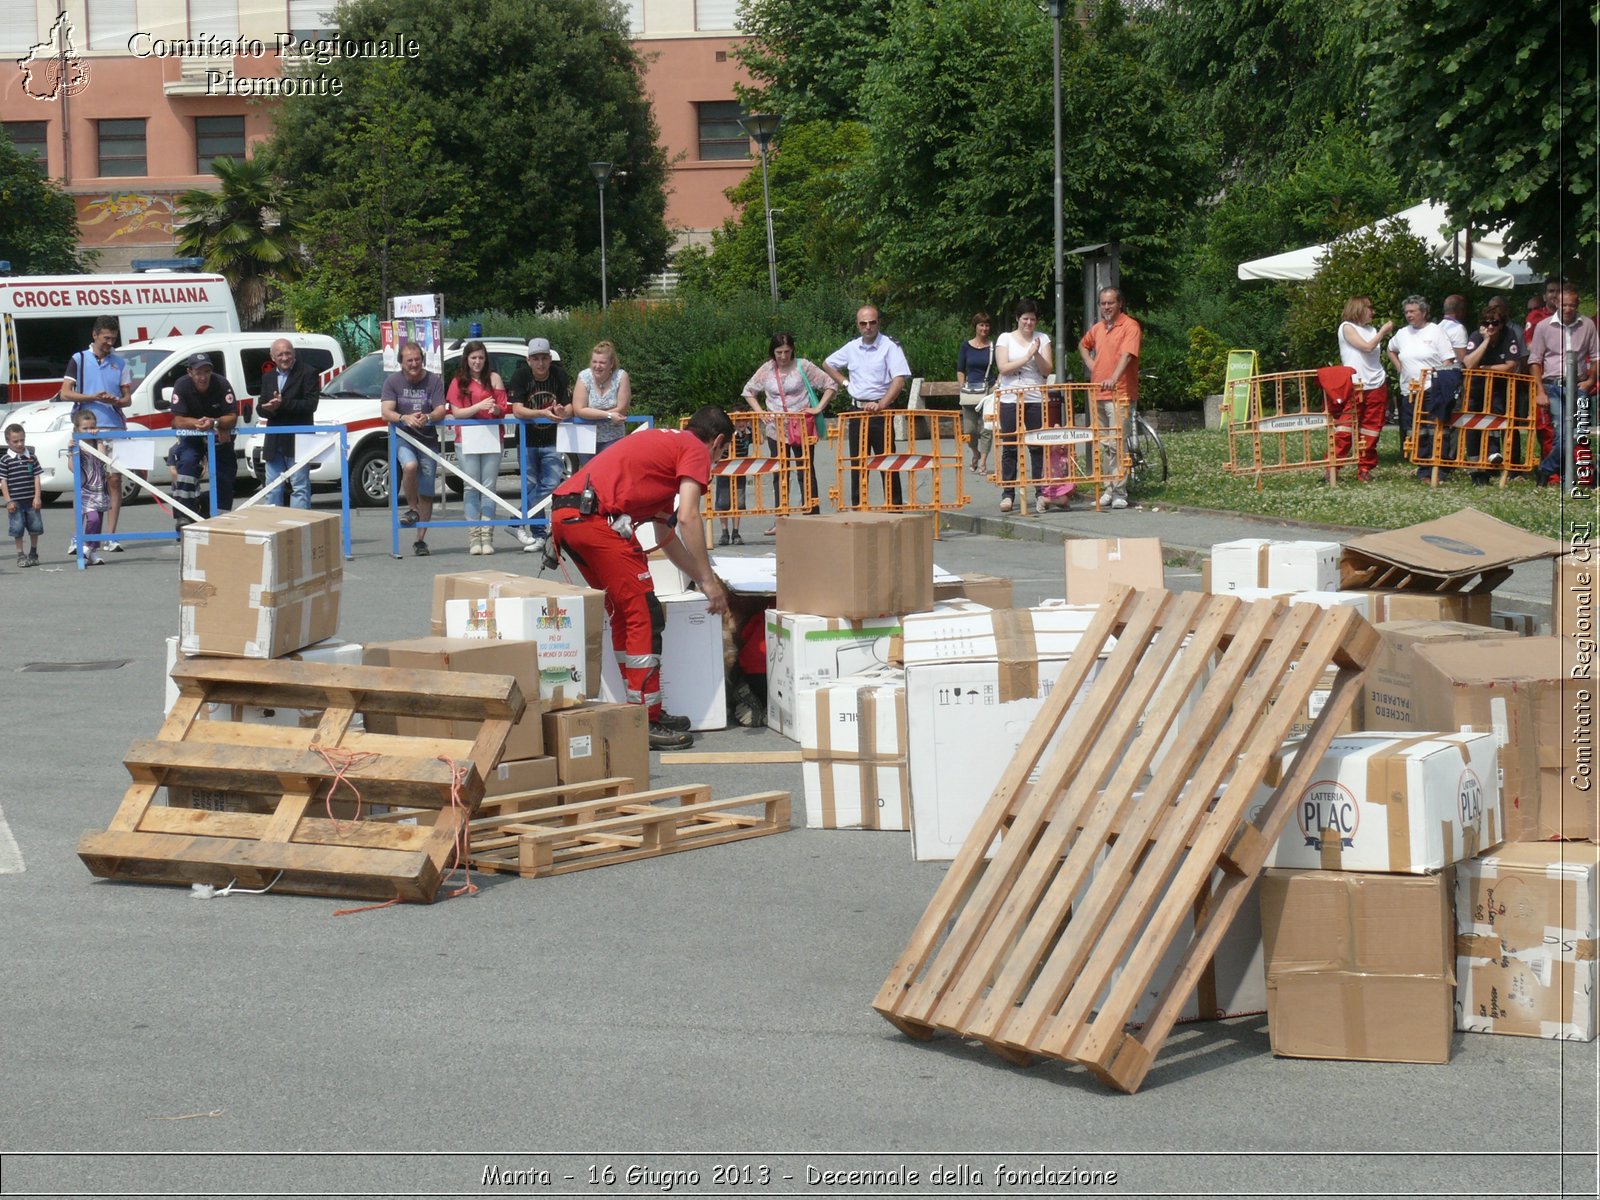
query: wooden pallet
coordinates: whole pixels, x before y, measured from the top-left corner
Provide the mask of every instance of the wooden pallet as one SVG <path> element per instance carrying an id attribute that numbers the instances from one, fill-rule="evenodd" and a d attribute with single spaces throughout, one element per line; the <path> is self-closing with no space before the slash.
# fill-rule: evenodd
<path id="1" fill-rule="evenodd" d="M 512 677 L 293 662 L 196 658 L 181 661 L 171 674 L 181 694 L 154 740 L 134 742 L 124 760 L 133 779 L 108 830 L 83 836 L 77 852 L 95 876 L 172 884 L 203 883 L 345 898 L 431 902 L 458 849 L 458 843 L 483 794 L 485 772 L 495 762 L 526 703 Z M 367 733 L 349 727 L 357 711 L 483 722 L 475 740 L 405 737 Z M 163 785 L 276 796 L 271 812 L 256 814 L 167 807 L 153 803 Z M 314 814 L 351 797 L 354 783 L 365 806 L 403 805 L 438 813 L 431 825 L 397 825 L 366 819 L 344 821 Z M 315 729 L 201 718 L 208 704 L 323 710 Z M 336 783 L 337 764 L 352 754 L 362 756 Z"/>
<path id="2" fill-rule="evenodd" d="M 604 780 L 497 797 L 488 803 L 523 807 L 473 819 L 470 826 L 471 866 L 484 871 L 515 873 L 525 878 L 562 874 L 785 832 L 790 828 L 790 793 L 770 792 L 713 800 L 708 785 L 665 787 L 642 792 L 632 791 L 630 780 Z M 760 814 L 740 813 L 732 809 L 760 806 Z"/>
<path id="3" fill-rule="evenodd" d="M 1082 1064 L 1117 1089 L 1132 1092 L 1139 1087 L 1334 734 L 1360 693 L 1360 674 L 1376 650 L 1377 635 L 1353 609 L 1117 588 L 1107 597 L 876 998 L 873 1007 L 904 1032 L 922 1040 L 941 1032 L 978 1040 L 1014 1063 L 1044 1056 Z M 1291 771 L 1263 805 L 1257 793 L 1267 768 L 1329 665 L 1338 667 L 1332 689 Z M 1155 977 L 1193 914 L 1194 934 L 1166 979 Z M 1141 1029 L 1128 1028 L 1135 1006 L 1154 984 L 1160 996 Z M 1114 636 L 1115 644 L 1096 670 L 1097 652 Z M 1002 839 L 991 860 L 982 857 L 997 835 Z"/>

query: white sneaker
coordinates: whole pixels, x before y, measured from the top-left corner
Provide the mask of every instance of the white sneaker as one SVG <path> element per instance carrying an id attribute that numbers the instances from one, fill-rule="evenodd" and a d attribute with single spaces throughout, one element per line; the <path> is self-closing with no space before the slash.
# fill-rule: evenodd
<path id="1" fill-rule="evenodd" d="M 124 548 L 120 542 L 113 540 L 103 542 L 101 548 L 109 552 L 123 552 Z"/>
<path id="2" fill-rule="evenodd" d="M 1036 497 L 1035 508 L 1036 514 L 1043 515 L 1047 510 L 1047 500 L 1042 494 Z"/>
<path id="3" fill-rule="evenodd" d="M 97 552 L 90 552 L 85 560 L 88 565 L 105 565 L 106 560 Z"/>
<path id="4" fill-rule="evenodd" d="M 1111 499 L 1110 506 L 1112 509 L 1121 510 L 1129 508 L 1127 497 L 1121 495 L 1117 495 Z"/>
<path id="5" fill-rule="evenodd" d="M 513 531 L 518 541 L 521 543 L 525 550 L 531 549 L 535 541 L 535 537 L 527 528 L 515 527 Z"/>
<path id="6" fill-rule="evenodd" d="M 1112 490 L 1108 489 L 1101 493 L 1098 499 L 1098 506 L 1102 508 L 1111 506 L 1116 496 Z"/>
<path id="7" fill-rule="evenodd" d="M 66 549 L 66 557 L 71 558 L 76 557 L 77 549 L 76 538 L 69 539 Z"/>
<path id="8" fill-rule="evenodd" d="M 537 536 L 530 536 L 523 544 L 523 552 L 528 553 L 542 553 L 545 547 L 545 539 Z"/>

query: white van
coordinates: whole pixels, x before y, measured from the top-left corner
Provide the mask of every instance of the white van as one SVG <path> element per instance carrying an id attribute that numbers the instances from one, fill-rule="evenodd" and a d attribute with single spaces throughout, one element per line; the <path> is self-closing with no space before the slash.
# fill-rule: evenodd
<path id="1" fill-rule="evenodd" d="M 298 358 L 317 371 L 325 388 L 344 368 L 344 354 L 337 340 L 326 335 L 273 331 L 158 338 L 119 347 L 116 352 L 128 362 L 133 379 L 132 404 L 123 410 L 130 428 L 171 429 L 170 390 L 186 371 L 186 360 L 195 353 L 207 353 L 217 371 L 227 378 L 248 415 L 260 393 L 264 374 L 271 366 L 270 349 L 272 342 L 285 337 L 296 346 Z M 46 401 L 12 406 L 5 419 L 23 425 L 26 442 L 35 449 L 42 469 L 42 488 L 48 500 L 71 492 L 73 477 L 68 453 L 72 431 L 70 403 Z M 151 482 L 164 483 L 171 477 L 163 458 L 173 439 L 140 439 L 156 442 Z M 238 454 L 245 454 L 261 439 L 240 439 L 235 443 Z M 129 498 L 139 489 L 125 481 L 124 498 Z"/>
<path id="2" fill-rule="evenodd" d="M 118 319 L 121 344 L 203 333 L 236 333 L 241 328 L 228 282 L 220 275 L 154 272 L 139 274 L 0 277 L 0 404 L 44 400 L 57 394 L 72 355 L 89 347 L 94 319 L 107 314 Z"/>

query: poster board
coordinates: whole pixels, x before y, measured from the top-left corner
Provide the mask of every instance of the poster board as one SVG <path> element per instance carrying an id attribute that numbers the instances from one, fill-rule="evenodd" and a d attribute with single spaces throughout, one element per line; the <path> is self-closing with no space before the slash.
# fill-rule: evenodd
<path id="1" fill-rule="evenodd" d="M 1229 421 L 1243 422 L 1249 420 L 1249 378 L 1257 373 L 1257 353 L 1253 350 L 1231 350 L 1228 357 L 1223 390 L 1222 418 L 1225 425 Z"/>

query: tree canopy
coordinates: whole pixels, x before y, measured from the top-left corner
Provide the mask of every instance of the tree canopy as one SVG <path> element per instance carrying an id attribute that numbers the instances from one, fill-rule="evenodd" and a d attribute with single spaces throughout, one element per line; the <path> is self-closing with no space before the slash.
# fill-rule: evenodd
<path id="1" fill-rule="evenodd" d="M 861 115 L 859 91 L 869 65 L 875 60 L 888 27 L 886 5 L 876 0 L 746 0 L 740 11 L 739 28 L 751 38 L 732 53 L 757 83 L 740 96 L 749 106 L 779 112 L 794 123 L 853 120 Z"/>
<path id="2" fill-rule="evenodd" d="M 77 225 L 74 201 L 61 187 L 46 177 L 38 162 L 17 149 L 0 129 L 0 259 L 8 260 L 15 274 L 73 273 L 85 269 L 87 262 L 77 249 Z"/>
<path id="3" fill-rule="evenodd" d="M 203 257 L 206 269 L 222 274 L 230 283 L 243 325 L 251 330 L 265 327 L 279 288 L 299 275 L 300 261 L 290 198 L 263 161 L 219 158 L 212 168 L 220 183 L 220 190 L 191 189 L 178 197 L 177 250 L 182 255 Z"/>
<path id="4" fill-rule="evenodd" d="M 405 202 L 426 206 L 413 220 L 445 220 L 422 240 L 430 256 L 447 243 L 432 282 L 458 307 L 511 309 L 570 304 L 599 294 L 599 196 L 588 162 L 610 160 L 617 171 L 606 191 L 607 267 L 612 290 L 626 292 L 665 266 L 669 235 L 664 221 L 666 165 L 621 6 L 596 0 L 541 0 L 535 20 L 520 0 L 355 0 L 338 8 L 339 35 L 357 39 L 393 38 L 398 30 L 417 44 L 416 58 L 343 57 L 320 69 L 342 81 L 341 94 L 292 96 L 280 108 L 269 154 L 284 177 L 309 183 L 302 221 L 359 253 L 360 227 L 348 223 L 349 204 L 331 180 L 377 171 L 399 187 L 395 166 L 352 161 L 352 146 L 381 144 L 385 138 L 371 126 L 388 116 L 379 101 L 399 90 L 407 100 L 399 115 L 412 139 L 401 174 L 432 176 L 413 180 Z M 454 189 L 447 199 L 431 190 L 443 180 Z M 456 242 L 449 227 L 457 225 L 471 232 Z"/>

